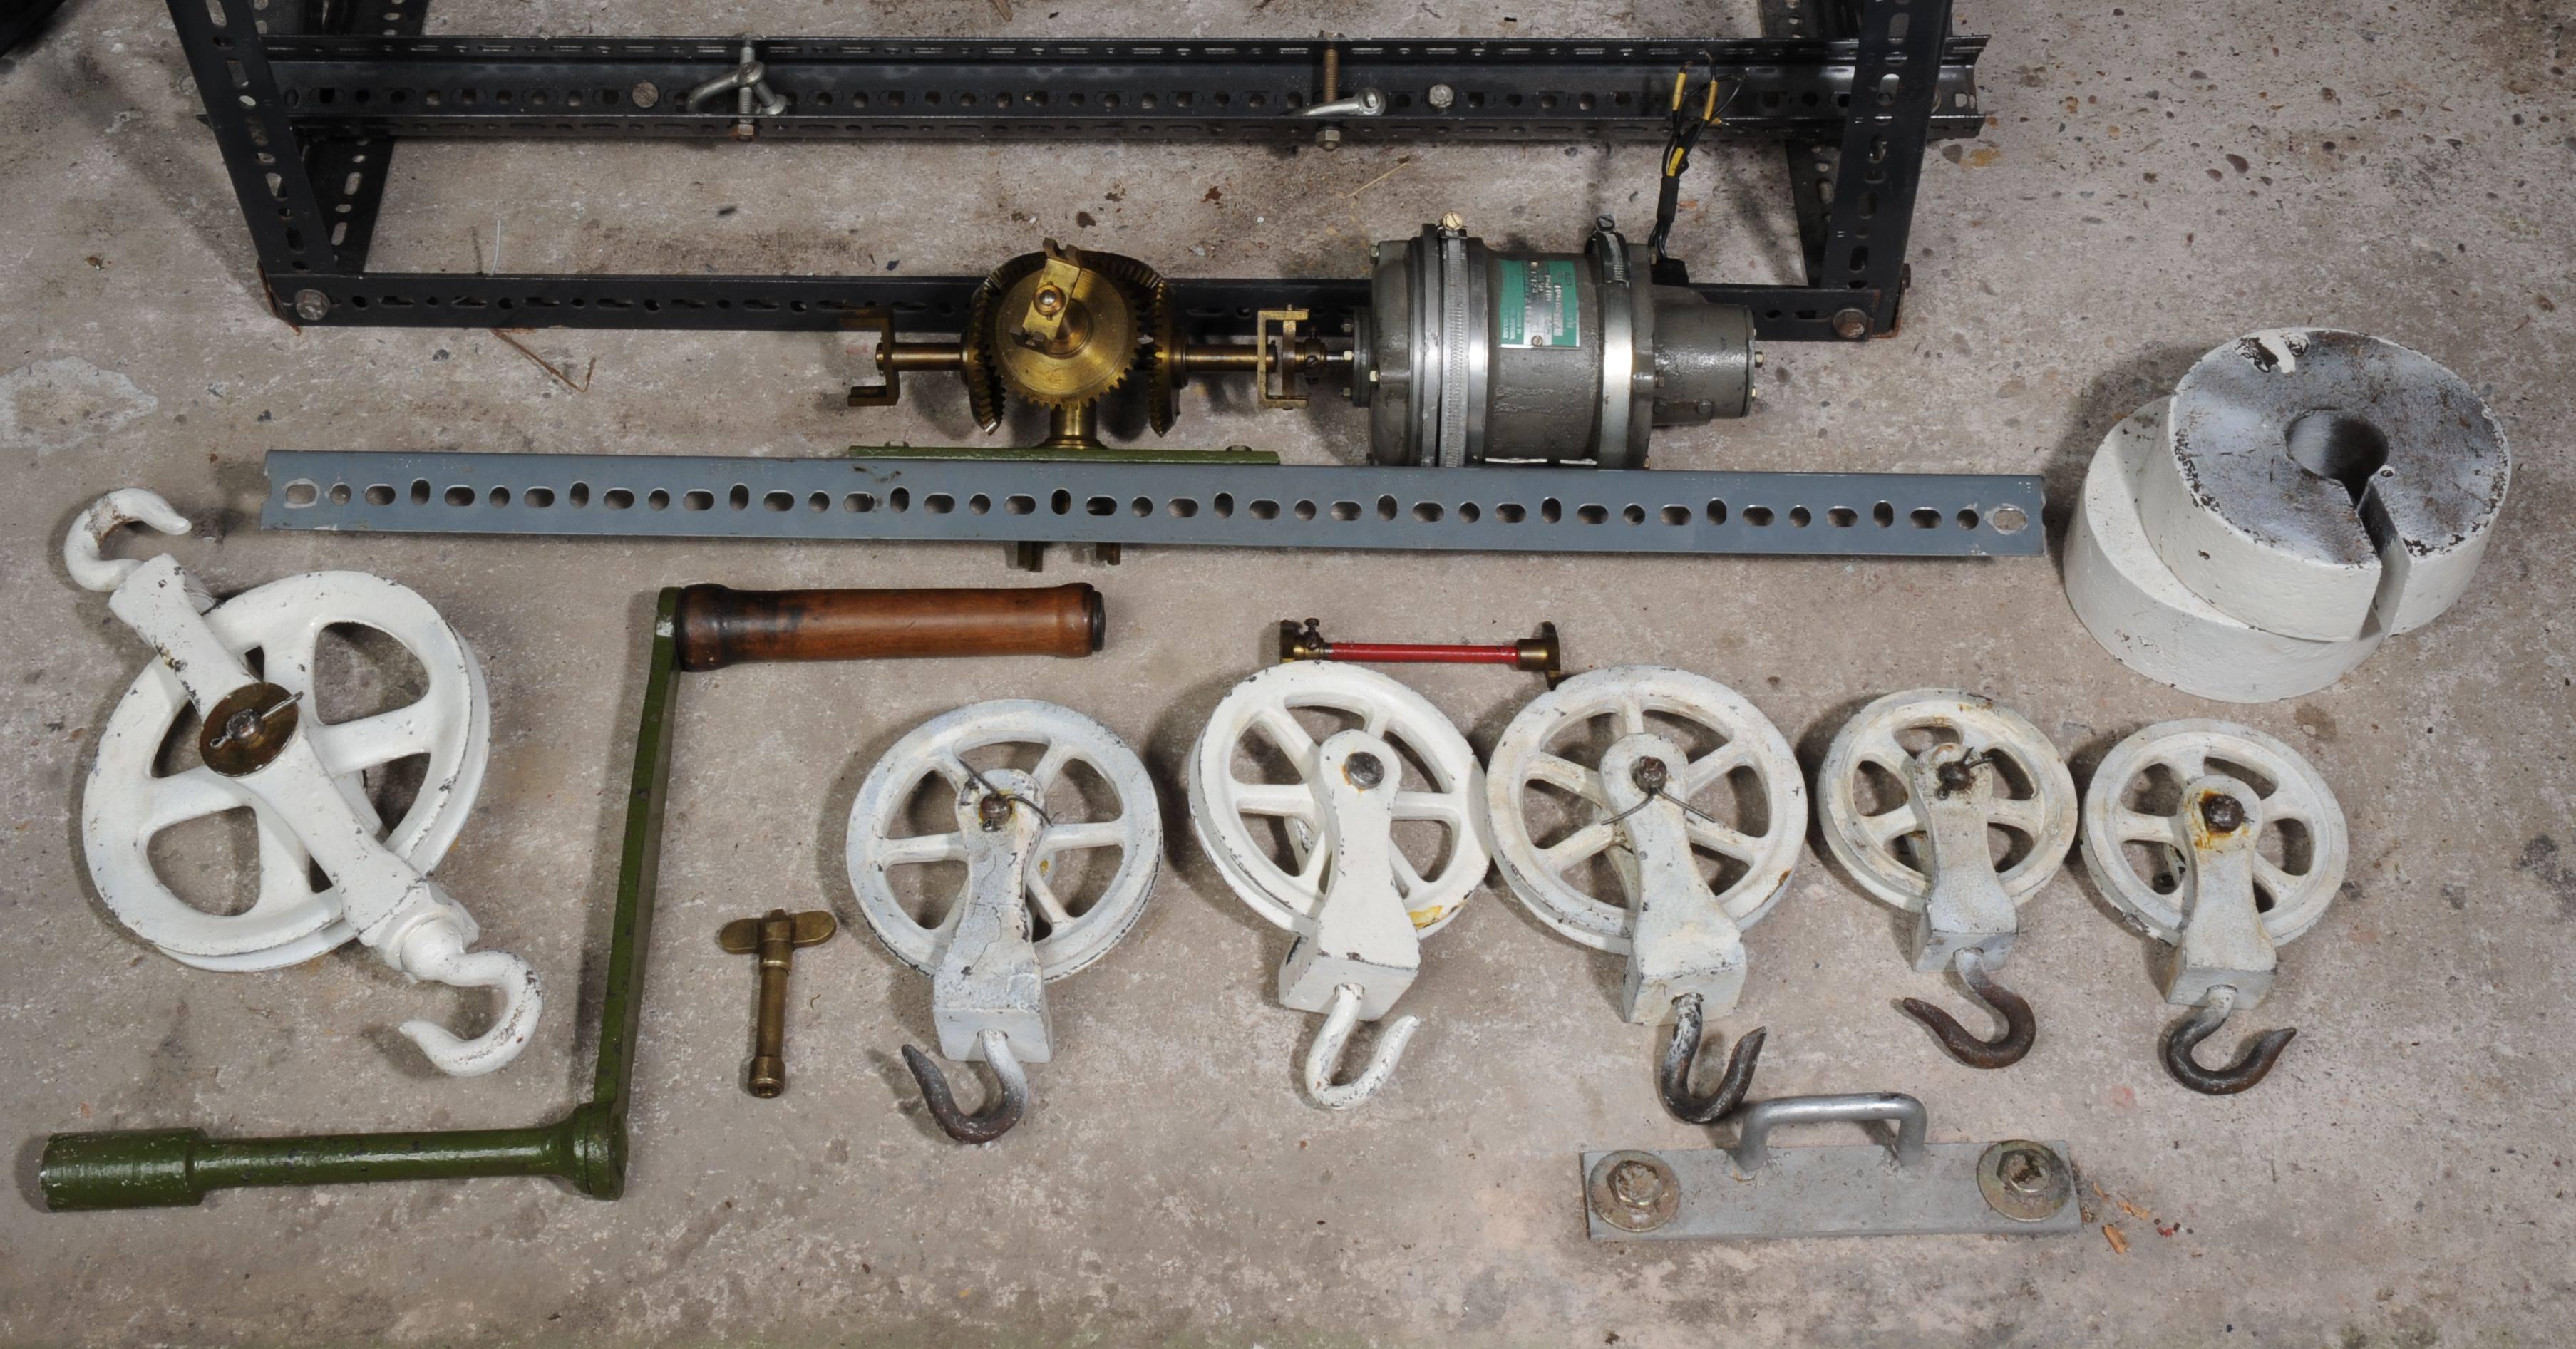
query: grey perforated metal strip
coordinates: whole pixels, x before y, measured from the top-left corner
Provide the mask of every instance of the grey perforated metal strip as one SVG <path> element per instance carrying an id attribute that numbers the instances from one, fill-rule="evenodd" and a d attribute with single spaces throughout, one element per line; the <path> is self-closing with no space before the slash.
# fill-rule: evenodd
<path id="1" fill-rule="evenodd" d="M 1936 556 L 2036 556 L 2043 552 L 2040 478 L 2026 475 L 1783 474 L 1494 466 L 1473 469 L 710 457 L 695 456 L 274 451 L 266 459 L 270 488 L 260 523 L 267 529 L 558 536 L 971 541 L 1506 552 Z"/>

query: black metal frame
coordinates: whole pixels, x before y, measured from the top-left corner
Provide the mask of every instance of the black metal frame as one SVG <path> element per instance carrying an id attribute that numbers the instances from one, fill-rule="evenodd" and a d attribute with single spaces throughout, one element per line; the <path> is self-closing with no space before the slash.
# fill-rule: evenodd
<path id="1" fill-rule="evenodd" d="M 170 0 L 171 13 L 248 223 L 273 308 L 292 323 L 338 325 L 833 330 L 891 311 L 914 329 L 960 318 L 977 277 L 367 273 L 365 262 L 392 151 L 403 137 L 719 139 L 739 135 L 732 95 L 692 114 L 684 91 L 736 68 L 743 39 L 422 37 L 426 0 Z M 1453 39 L 1336 41 L 1340 90 L 1381 89 L 1385 114 L 1339 122 L 1347 146 L 1407 140 L 1662 141 L 1673 74 L 1687 62 L 1738 85 L 1719 133 L 1785 143 L 1808 279 L 1802 286 L 1699 284 L 1703 295 L 1751 307 L 1765 340 L 1828 340 L 1890 333 L 1897 323 L 1915 193 L 1928 140 L 1972 135 L 1981 123 L 1973 72 L 1984 38 L 1950 36 L 1950 0 L 1765 0 L 1763 39 L 1489 41 Z M 782 114 L 747 118 L 756 137 L 862 139 L 1183 139 L 1254 143 L 1311 140 L 1320 123 L 1294 114 L 1322 87 L 1324 41 L 787 38 L 756 41 L 769 86 L 790 101 Z M 1367 302 L 1365 279 L 1175 280 L 1192 336 L 1251 337 L 1259 309 L 1304 307 L 1327 325 Z"/>

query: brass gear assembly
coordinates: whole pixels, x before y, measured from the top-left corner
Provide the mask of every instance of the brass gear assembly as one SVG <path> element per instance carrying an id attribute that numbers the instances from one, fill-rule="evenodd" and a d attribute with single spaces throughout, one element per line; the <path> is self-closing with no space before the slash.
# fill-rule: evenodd
<path id="1" fill-rule="evenodd" d="M 1067 247 L 1048 239 L 1042 251 L 1013 258 L 991 272 L 971 297 L 964 331 L 955 347 L 905 343 L 882 345 L 878 363 L 891 375 L 899 369 L 953 369 L 963 376 L 973 417 L 987 432 L 998 429 L 1007 400 L 1050 408 L 1055 428 L 1041 448 L 1072 450 L 1099 449 L 1096 406 L 1100 400 L 1122 387 L 1139 362 L 1142 342 L 1168 343 L 1173 326 L 1166 282 L 1153 268 L 1131 257 Z M 1157 433 L 1167 431 L 1177 411 L 1168 376 L 1157 363 L 1152 418 Z"/>

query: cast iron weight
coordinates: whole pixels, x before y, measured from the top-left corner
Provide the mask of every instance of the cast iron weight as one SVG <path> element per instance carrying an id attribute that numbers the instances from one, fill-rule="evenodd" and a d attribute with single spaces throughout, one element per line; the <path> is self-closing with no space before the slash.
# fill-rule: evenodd
<path id="1" fill-rule="evenodd" d="M 783 1057 L 786 993 L 795 948 L 819 945 L 838 931 L 833 915 L 822 910 L 792 914 L 777 908 L 759 919 L 735 919 L 721 928 L 717 939 L 724 950 L 737 954 L 758 954 L 759 992 L 754 1054 L 749 1063 L 744 1089 L 755 1098 L 769 1099 L 782 1094 L 786 1079 Z"/>
<path id="2" fill-rule="evenodd" d="M 1551 690 L 1564 680 L 1560 642 L 1553 623 L 1542 623 L 1532 637 L 1507 644 L 1475 645 L 1332 642 L 1322 636 L 1318 620 L 1310 617 L 1301 625 L 1291 619 L 1279 622 L 1279 650 L 1281 662 L 1328 661 L 1359 663 L 1386 663 L 1499 664 L 1541 674 Z"/>

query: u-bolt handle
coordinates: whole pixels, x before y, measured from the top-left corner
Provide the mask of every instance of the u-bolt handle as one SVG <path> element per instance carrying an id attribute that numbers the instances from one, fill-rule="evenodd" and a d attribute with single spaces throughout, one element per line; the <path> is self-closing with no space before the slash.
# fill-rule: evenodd
<path id="1" fill-rule="evenodd" d="M 502 991 L 503 1009 L 491 1028 L 479 1036 L 465 1039 L 426 1019 L 408 1021 L 397 1027 L 444 1073 L 461 1078 L 489 1073 L 513 1060 L 525 1046 L 542 1011 L 543 997 L 536 974 L 522 958 L 496 951 L 465 952 L 462 932 L 451 922 L 431 921 L 420 925 L 403 938 L 398 967 L 411 976 L 459 987 L 487 987 Z"/>
<path id="2" fill-rule="evenodd" d="M 1767 1028 L 1755 1028 L 1737 1041 L 1718 1086 L 1706 1096 L 1693 1096 L 1689 1085 L 1702 1045 L 1703 1015 L 1702 996 L 1696 993 L 1683 995 L 1673 1003 L 1677 1014 L 1675 1030 L 1661 1057 L 1660 1091 L 1668 1110 L 1680 1120 L 1695 1124 L 1711 1124 L 1736 1110 L 1746 1098 L 1758 1058 L 1767 1036 Z"/>
<path id="3" fill-rule="evenodd" d="M 1972 948 L 1958 951 L 1954 965 L 1969 990 L 2004 1020 L 2004 1030 L 1995 1040 L 1979 1039 L 1947 1012 L 1926 1001 L 1910 997 L 1901 1000 L 1900 1007 L 1932 1032 L 1946 1052 L 1962 1064 L 1979 1069 L 2001 1069 L 2020 1062 L 2032 1048 L 2036 1035 L 2035 1017 L 2028 1001 L 2004 987 L 1984 970 L 1980 951 Z"/>
<path id="4" fill-rule="evenodd" d="M 2207 999 L 2185 1018 L 2168 1029 L 2161 1042 L 2161 1057 L 2170 1076 L 2188 1089 L 2213 1096 L 2245 1092 L 2265 1079 L 2297 1032 L 2294 1027 L 2275 1030 L 2256 1035 L 2235 1061 L 2220 1069 L 2203 1068 L 2193 1057 L 2194 1050 L 2229 1018 L 2237 993 L 2232 986 L 2213 987 Z"/>
<path id="5" fill-rule="evenodd" d="M 1357 984 L 1338 984 L 1324 1022 L 1309 1050 L 1304 1063 L 1306 1094 L 1318 1104 L 1331 1110 L 1347 1110 L 1367 1102 L 1386 1083 L 1420 1024 L 1420 1017 L 1407 1015 L 1387 1024 L 1367 1067 L 1350 1082 L 1337 1085 L 1333 1082 L 1360 1009 L 1363 993 Z"/>
<path id="6" fill-rule="evenodd" d="M 1022 1119 L 1030 1099 L 1026 1072 L 1009 1047 L 1008 1039 L 1000 1030 L 980 1030 L 977 1040 L 999 1086 L 980 1112 L 970 1115 L 960 1111 L 942 1072 L 930 1056 L 908 1043 L 902 1050 L 904 1061 L 919 1085 L 926 1105 L 937 1124 L 952 1140 L 969 1144 L 991 1143 L 1012 1129 Z"/>

